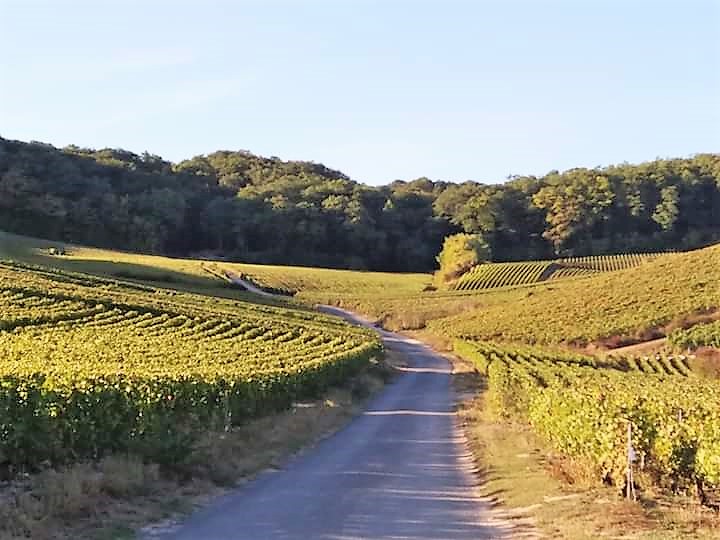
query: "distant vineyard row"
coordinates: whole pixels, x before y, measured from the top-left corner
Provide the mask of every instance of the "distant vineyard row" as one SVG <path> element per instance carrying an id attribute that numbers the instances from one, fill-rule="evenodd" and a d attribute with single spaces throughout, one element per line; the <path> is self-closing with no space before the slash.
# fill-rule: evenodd
<path id="1" fill-rule="evenodd" d="M 203 296 L 170 292 L 77 274 L 0 264 L 0 433 L 0 460 L 19 466 L 36 466 L 44 462 L 58 463 L 99 457 L 109 452 L 130 451 L 161 463 L 182 461 L 199 434 L 211 427 L 222 429 L 263 413 L 287 407 L 296 400 L 312 397 L 357 371 L 382 350 L 374 334 L 318 314 Z"/>
<path id="2" fill-rule="evenodd" d="M 479 290 L 492 288 L 530 284 L 548 280 L 589 275 L 635 267 L 660 255 L 661 254 L 623 254 L 608 256 L 596 256 L 562 259 L 547 261 L 533 261 L 502 263 L 489 263 L 476 266 L 457 280 L 453 286 L 453 290 L 464 291 Z"/>

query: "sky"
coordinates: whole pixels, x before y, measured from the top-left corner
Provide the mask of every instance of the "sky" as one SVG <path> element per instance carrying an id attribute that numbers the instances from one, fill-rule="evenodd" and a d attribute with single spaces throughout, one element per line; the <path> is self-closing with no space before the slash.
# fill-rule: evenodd
<path id="1" fill-rule="evenodd" d="M 175 162 L 219 149 L 246 150 L 262 155 L 321 162 L 365 183 L 377 184 L 426 176 L 434 180 L 500 182 L 509 176 L 640 161 L 720 151 L 720 0 L 434 0 L 374 0 L 138 1 L 0 0 L 0 137 L 96 148 L 111 147 L 156 154 Z"/>

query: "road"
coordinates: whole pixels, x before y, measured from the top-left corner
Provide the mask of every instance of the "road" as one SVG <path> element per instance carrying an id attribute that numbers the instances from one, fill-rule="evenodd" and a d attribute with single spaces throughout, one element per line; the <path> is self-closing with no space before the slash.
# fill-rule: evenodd
<path id="1" fill-rule="evenodd" d="M 368 405 L 367 409 L 347 426 L 315 447 L 291 460 L 283 470 L 265 473 L 191 516 L 179 529 L 162 538 L 177 540 L 209 540 L 320 539 L 324 540 L 393 539 L 472 540 L 503 537 L 502 528 L 493 521 L 489 509 L 475 493 L 472 464 L 455 421 L 450 369 L 446 360 L 418 342 L 389 332 L 380 331 L 386 346 L 404 353 L 408 364 L 403 373 Z M 323 309 L 341 315 L 334 307 Z"/>
<path id="2" fill-rule="evenodd" d="M 277 296 L 264 290 L 254 285 L 250 282 L 232 273 L 226 272 L 226 276 L 234 283 L 244 287 L 246 291 L 261 296 L 268 297 L 272 297 Z"/>

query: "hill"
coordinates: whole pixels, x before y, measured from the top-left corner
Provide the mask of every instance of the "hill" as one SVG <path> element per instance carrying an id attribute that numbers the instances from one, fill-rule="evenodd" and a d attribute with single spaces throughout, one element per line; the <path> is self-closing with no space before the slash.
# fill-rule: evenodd
<path id="1" fill-rule="evenodd" d="M 482 235 L 490 247 L 492 260 L 500 262 L 632 252 L 647 252 L 700 247 L 717 239 L 720 229 L 720 155 L 704 153 L 688 159 L 658 160 L 637 165 L 625 164 L 600 168 L 553 171 L 541 177 L 516 177 L 503 184 L 487 185 L 472 181 L 456 184 L 424 178 L 377 187 L 365 185 L 320 164 L 261 157 L 245 151 L 220 151 L 175 163 L 148 153 L 139 155 L 119 149 L 92 150 L 69 146 L 60 150 L 49 145 L 0 139 L 0 228 L 14 233 L 121 250 L 186 257 L 203 255 L 241 262 L 409 272 L 431 272 L 444 237 L 456 231 Z"/>
<path id="2" fill-rule="evenodd" d="M 715 316 L 720 305 L 720 245 L 691 252 L 664 255 L 637 267 L 599 275 L 580 280 L 567 280 L 544 284 L 531 288 L 484 295 L 482 307 L 453 317 L 432 322 L 430 330 L 452 337 L 529 343 L 586 345 L 590 343 L 611 346 L 640 341 L 666 334 L 669 330 Z"/>
<path id="3" fill-rule="evenodd" d="M 401 186 L 376 188 L 359 184 L 341 173 L 315 163 L 264 158 L 244 151 L 219 151 L 174 164 L 150 154 L 138 155 L 118 149 L 90 150 L 71 146 L 60 150 L 46 144 L 0 140 L 0 229 L 20 234 L 128 251 L 186 256 L 200 253 L 252 262 L 400 271 L 432 269 L 436 248 L 450 228 L 447 222 L 433 215 L 432 198 Z"/>
<path id="4" fill-rule="evenodd" d="M 720 301 L 720 245 L 685 253 L 670 253 L 652 257 L 637 266 L 603 273 L 593 272 L 587 275 L 487 288 L 435 292 L 389 291 L 381 295 L 356 290 L 343 292 L 321 291 L 305 294 L 304 298 L 360 312 L 379 321 L 388 329 L 426 329 L 430 335 L 444 339 L 486 340 L 583 347 L 591 345 L 605 349 L 642 342 L 667 335 L 675 330 L 715 319 Z M 676 335 L 677 344 L 702 343 L 699 337 Z M 703 341 L 713 342 L 715 333 L 710 329 L 697 331 L 710 333 Z M 507 267 L 536 265 L 535 263 L 507 263 Z"/>
<path id="5" fill-rule="evenodd" d="M 0 465 L 21 469 L 47 463 L 55 465 L 86 459 L 96 459 L 108 453 L 129 452 L 157 463 L 173 466 L 183 461 L 192 450 L 194 442 L 206 431 L 239 424 L 254 416 L 285 408 L 297 400 L 315 396 L 361 369 L 382 350 L 375 335 L 334 318 L 304 310 L 194 294 L 67 271 L 7 262 L 0 264 L 0 348 L 4 356 L 0 367 L 1 409 Z"/>
<path id="6" fill-rule="evenodd" d="M 451 284 L 451 289 L 459 291 L 466 291 L 529 284 L 569 277 L 586 276 L 638 266 L 660 254 L 624 254 L 622 255 L 596 256 L 544 261 L 534 261 L 510 263 L 489 263 L 477 265 Z"/>
<path id="7" fill-rule="evenodd" d="M 346 294 L 360 291 L 377 296 L 402 293 L 413 294 L 421 292 L 432 280 L 429 274 L 413 274 L 370 272 L 317 268 L 247 264 L 165 257 L 81 246 L 17 235 L 0 231 L 0 259 L 11 259 L 26 263 L 48 266 L 65 270 L 88 273 L 125 280 L 132 280 L 160 287 L 180 288 L 192 291 L 224 295 L 230 294 L 222 277 L 223 273 L 238 274 L 250 279 L 262 287 L 297 294 L 300 299 L 316 293 Z M 63 255 L 51 255 L 51 250 L 60 249 Z"/>
<path id="8" fill-rule="evenodd" d="M 510 420 L 535 432 L 522 432 L 541 457 L 544 447 L 572 462 L 571 474 L 623 490 L 629 428 L 643 464 L 636 481 L 639 490 L 671 484 L 688 491 L 694 484 L 703 503 L 720 483 L 718 463 L 717 382 L 700 377 L 686 355 L 663 354 L 648 358 L 595 358 L 555 346 L 615 345 L 666 333 L 673 327 L 693 326 L 688 332 L 673 332 L 672 341 L 685 346 L 716 343 L 718 325 L 692 326 L 715 317 L 720 295 L 720 246 L 646 258 L 615 257 L 567 262 L 588 270 L 588 276 L 469 291 L 431 291 L 429 274 L 393 274 L 182 259 L 91 248 L 0 232 L 0 282 L 0 348 L 5 354 L 0 376 L 4 405 L 0 410 L 0 425 L 6 426 L 0 445 L 1 466 L 18 471 L 130 453 L 170 471 L 181 469 L 199 441 L 301 400 L 318 396 L 329 387 L 366 368 L 381 351 L 375 335 L 308 309 L 315 302 L 337 303 L 375 316 L 387 327 L 422 328 L 452 344 L 454 352 L 472 362 L 488 384 L 483 401 L 496 429 L 508 429 L 496 420 Z M 241 274 L 264 286 L 292 290 L 295 298 L 264 299 L 228 286 L 223 274 Z M 502 452 L 517 455 L 514 445 Z M 532 262 L 496 266 L 536 265 Z"/>

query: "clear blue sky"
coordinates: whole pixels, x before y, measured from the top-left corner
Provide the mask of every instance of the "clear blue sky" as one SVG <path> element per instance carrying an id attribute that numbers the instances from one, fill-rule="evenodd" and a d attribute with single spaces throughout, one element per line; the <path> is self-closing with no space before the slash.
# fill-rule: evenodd
<path id="1" fill-rule="evenodd" d="M 174 161 L 219 149 L 245 149 L 263 155 L 318 161 L 345 172 L 355 179 L 374 184 L 426 176 L 435 179 L 498 182 L 510 174 L 543 174 L 550 170 L 720 151 L 720 0 L 587 0 L 404 1 L 398 0 L 116 1 L 0 0 L 0 137 L 93 147 L 122 147 L 136 152 L 149 151 Z"/>

